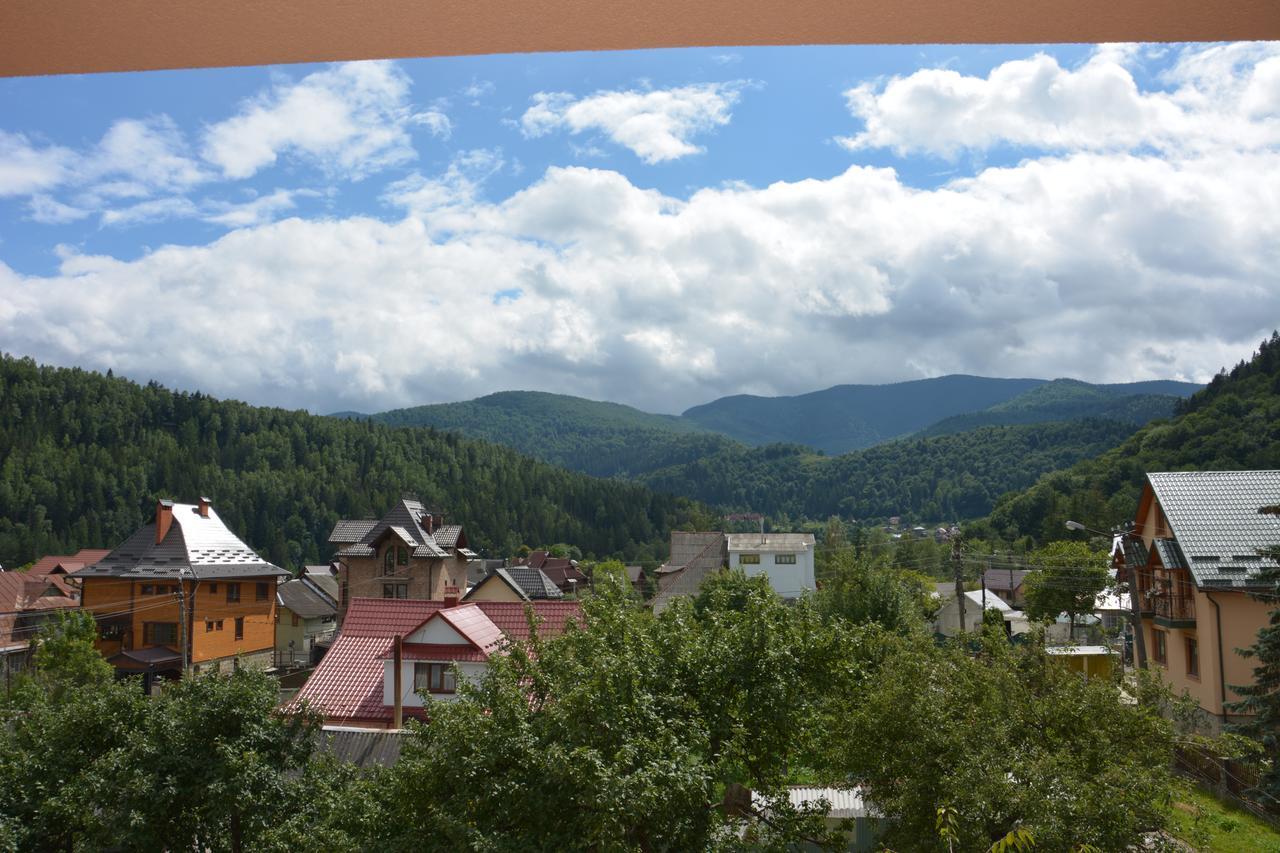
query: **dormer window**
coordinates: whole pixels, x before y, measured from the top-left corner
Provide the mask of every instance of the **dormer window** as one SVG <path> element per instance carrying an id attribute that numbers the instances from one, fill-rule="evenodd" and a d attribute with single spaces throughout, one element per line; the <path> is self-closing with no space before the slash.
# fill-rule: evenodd
<path id="1" fill-rule="evenodd" d="M 395 548 L 392 546 L 388 546 L 384 555 L 384 575 L 391 575 L 395 573 Z"/>

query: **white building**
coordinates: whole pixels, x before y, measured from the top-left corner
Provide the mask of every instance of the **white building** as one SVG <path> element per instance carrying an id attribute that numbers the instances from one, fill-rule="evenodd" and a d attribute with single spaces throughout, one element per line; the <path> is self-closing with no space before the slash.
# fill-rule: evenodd
<path id="1" fill-rule="evenodd" d="M 815 539 L 814 534 L 802 533 L 726 533 L 729 569 L 740 569 L 749 577 L 760 575 L 767 576 L 773 589 L 783 598 L 794 599 L 815 589 L 815 574 L 814 561 Z"/>
<path id="2" fill-rule="evenodd" d="M 937 594 L 943 601 L 933 624 L 933 631 L 948 636 L 954 636 L 962 632 L 976 633 L 981 630 L 983 622 L 983 593 L 980 589 L 965 592 L 964 624 L 961 626 L 958 600 L 955 595 L 953 583 L 937 584 Z M 1029 629 L 1029 624 L 1021 611 L 1015 610 L 1007 603 L 988 590 L 985 597 L 985 609 L 999 612 L 1010 634 L 1026 633 Z"/>

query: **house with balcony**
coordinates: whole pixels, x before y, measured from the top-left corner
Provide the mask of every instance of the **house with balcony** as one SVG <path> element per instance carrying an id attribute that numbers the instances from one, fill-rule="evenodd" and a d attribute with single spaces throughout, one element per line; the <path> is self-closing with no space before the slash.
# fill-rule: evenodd
<path id="1" fill-rule="evenodd" d="M 1209 724 L 1216 729 L 1235 718 L 1225 707 L 1240 698 L 1231 687 L 1251 683 L 1253 663 L 1235 651 L 1255 644 L 1258 630 L 1268 623 L 1271 607 L 1249 595 L 1265 587 L 1258 577 L 1263 569 L 1276 566 L 1276 561 L 1264 552 L 1280 546 L 1280 517 L 1259 511 L 1280 502 L 1280 471 L 1149 472 L 1139 501 L 1133 534 L 1123 537 L 1124 564 L 1137 567 L 1137 597 L 1149 666 L 1159 668 L 1176 693 L 1188 692 L 1197 702 Z"/>
<path id="2" fill-rule="evenodd" d="M 260 557 L 225 525 L 205 497 L 194 505 L 159 500 L 154 518 L 98 562 L 73 573 L 81 587 L 81 606 L 93 614 L 100 630 L 96 646 L 121 674 L 141 674 L 148 683 L 156 677 L 180 677 L 184 648 L 193 672 L 244 664 L 271 666 L 276 630 L 276 586 L 289 573 Z"/>
<path id="3" fill-rule="evenodd" d="M 405 498 L 396 502 L 381 519 L 339 520 L 328 540 L 338 548 L 335 559 L 339 589 L 337 618 L 339 625 L 344 621 L 349 599 L 370 597 L 443 601 L 449 594 L 457 598 L 466 587 L 469 561 L 477 557 L 469 548 L 466 534 L 461 525 L 446 525 L 440 511 L 429 510 L 416 499 Z"/>

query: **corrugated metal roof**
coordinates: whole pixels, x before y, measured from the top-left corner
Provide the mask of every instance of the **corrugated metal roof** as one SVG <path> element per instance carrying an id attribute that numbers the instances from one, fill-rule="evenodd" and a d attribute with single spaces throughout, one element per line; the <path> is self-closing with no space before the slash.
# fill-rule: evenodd
<path id="1" fill-rule="evenodd" d="M 336 601 L 339 595 L 339 583 L 330 565 L 304 566 L 305 576 L 330 597 Z"/>
<path id="2" fill-rule="evenodd" d="M 853 819 L 878 816 L 874 808 L 865 802 L 861 788 L 840 788 L 793 786 L 788 788 L 788 798 L 791 805 L 797 809 L 816 804 L 821 800 L 825 800 L 831 805 L 827 816 L 834 819 Z M 765 806 L 765 800 L 763 796 L 757 793 L 752 796 L 758 806 Z"/>
<path id="3" fill-rule="evenodd" d="M 307 619 L 336 615 L 337 602 L 312 583 L 309 578 L 296 578 L 277 585 L 277 602 L 302 618 Z"/>
<path id="4" fill-rule="evenodd" d="M 988 590 L 995 590 L 1009 592 L 1013 592 L 1022 585 L 1029 570 L 1015 570 L 992 568 L 985 571 L 983 577 L 985 585 Z"/>
<path id="5" fill-rule="evenodd" d="M 397 762 L 404 740 L 409 734 L 401 730 L 383 729 L 369 729 L 334 726 L 324 726 L 318 736 L 319 748 L 331 753 L 340 760 L 364 768 L 375 766 L 389 767 Z"/>
<path id="6" fill-rule="evenodd" d="M 758 533 L 734 533 L 726 534 L 727 548 L 730 552 L 777 552 L 802 551 L 815 547 L 815 536 L 810 533 L 766 533 L 763 537 Z"/>

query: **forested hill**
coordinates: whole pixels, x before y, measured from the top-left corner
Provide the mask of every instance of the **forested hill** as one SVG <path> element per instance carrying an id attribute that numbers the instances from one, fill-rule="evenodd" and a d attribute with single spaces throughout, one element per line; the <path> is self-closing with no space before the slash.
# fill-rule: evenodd
<path id="1" fill-rule="evenodd" d="M 1047 476 L 1027 490 L 1001 501 L 988 519 L 993 535 L 1012 540 L 1026 535 L 1042 542 L 1066 537 L 1064 523 L 1068 518 L 1102 530 L 1132 519 L 1146 471 L 1280 469 L 1280 336 L 1273 333 L 1251 359 L 1218 376 L 1204 389 L 1179 404 L 1174 419 L 1148 424 L 1111 451 Z"/>
<path id="2" fill-rule="evenodd" d="M 700 458 L 722 449 L 733 441 L 677 416 L 652 414 L 624 405 L 550 393 L 517 391 L 496 393 L 470 401 L 420 406 L 368 415 L 337 413 L 334 417 L 367 418 L 391 426 L 434 427 L 501 444 L 547 462 L 600 477 L 629 476 Z"/>
<path id="3" fill-rule="evenodd" d="M 682 417 L 751 445 L 778 443 L 801 444 L 833 455 L 867 447 L 890 439 L 912 433 L 952 415 L 980 411 L 1045 383 L 1042 379 L 1008 379 L 955 375 L 881 385 L 843 385 L 796 396 L 765 397 L 746 395 L 726 397 L 686 410 Z"/>
<path id="4" fill-rule="evenodd" d="M 1087 418 L 1100 418 L 1124 421 L 1141 425 L 1156 419 L 1171 417 L 1178 402 L 1204 387 L 1190 382 L 1155 381 L 1105 385 L 1097 385 L 1071 379 L 1057 379 L 1038 386 L 982 411 L 955 415 L 940 421 L 921 431 L 918 435 L 927 436 L 948 434 L 989 426 L 1076 420 Z"/>
<path id="5" fill-rule="evenodd" d="M 427 429 L 408 430 L 213 399 L 81 370 L 38 366 L 32 360 L 0 355 L 0 565 L 17 566 L 45 553 L 64 553 L 82 547 L 112 547 L 152 516 L 157 497 L 191 500 L 207 494 L 230 526 L 270 560 L 291 567 L 329 557 L 326 540 L 336 518 L 375 516 L 407 492 L 444 511 L 449 520 L 465 524 L 473 546 L 499 555 L 513 552 L 520 544 L 571 542 L 592 554 L 646 558 L 662 552 L 671 526 L 685 523 L 698 509 L 686 500 L 656 494 L 630 483 L 594 479 L 524 457 L 509 449 Z"/>
<path id="6" fill-rule="evenodd" d="M 1028 486 L 1046 472 L 1065 467 L 1114 447 L 1136 429 L 1135 424 L 1090 419 L 1074 422 L 985 428 L 959 434 L 891 442 L 832 458 L 795 445 L 772 445 L 753 449 L 736 443 L 702 459 L 653 472 L 639 479 L 656 490 L 673 492 L 725 507 L 766 513 L 778 524 L 783 518 L 825 519 L 832 515 L 860 519 L 897 515 L 920 521 L 961 520 L 985 516 L 1001 494 Z"/>

